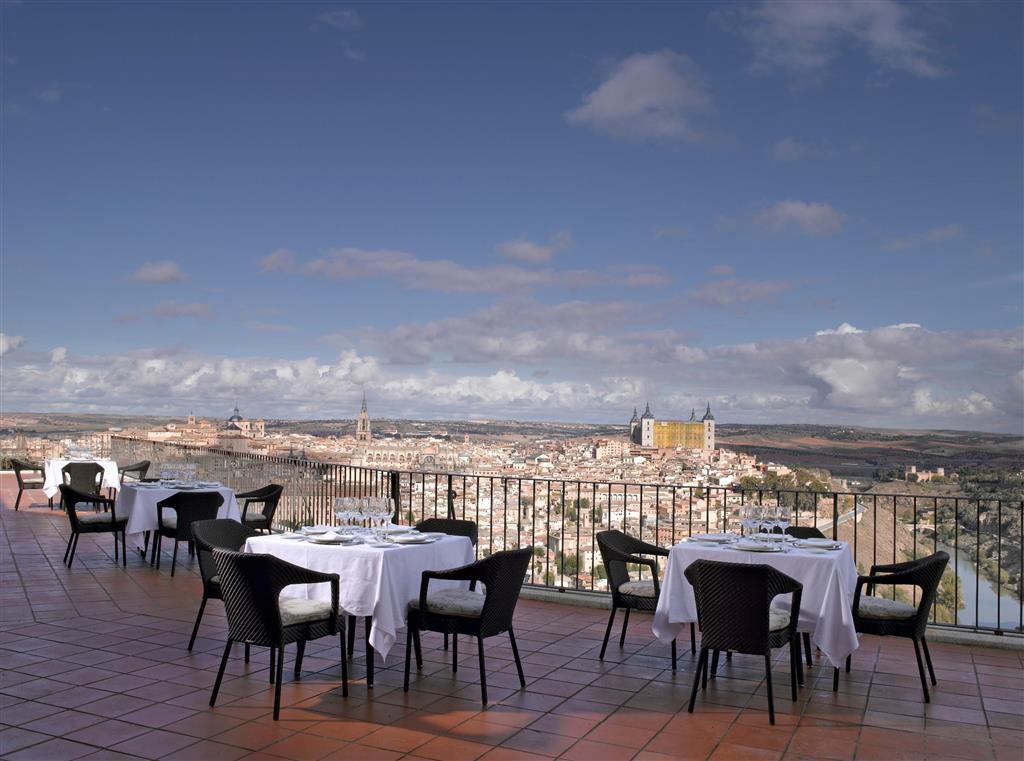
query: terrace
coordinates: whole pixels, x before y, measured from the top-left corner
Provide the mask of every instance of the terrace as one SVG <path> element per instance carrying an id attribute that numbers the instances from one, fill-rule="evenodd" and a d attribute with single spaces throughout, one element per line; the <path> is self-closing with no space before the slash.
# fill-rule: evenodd
<path id="1" fill-rule="evenodd" d="M 301 680 L 293 681 L 286 665 L 281 721 L 272 722 L 267 653 L 255 648 L 251 664 L 232 659 L 216 709 L 207 707 L 226 628 L 221 604 L 211 603 L 193 653 L 185 650 L 201 591 L 197 565 L 186 558 L 172 579 L 168 563 L 159 572 L 130 552 L 127 570 L 113 563 L 110 536 L 82 537 L 72 570 L 59 564 L 68 536 L 68 520 L 33 492 L 15 513 L 13 476 L 0 476 L 0 528 L 3 542 L 0 623 L 0 754 L 10 759 L 139 758 L 202 759 L 457 759 L 904 758 L 1019 759 L 1024 736 L 1023 662 L 1018 637 L 1020 606 L 997 581 L 995 619 L 991 622 L 977 598 L 935 616 L 932 650 L 938 681 L 929 704 L 923 703 L 910 641 L 864 636 L 837 693 L 832 693 L 832 669 L 817 655 L 796 703 L 776 695 L 777 724 L 768 724 L 764 677 L 759 658 L 738 655 L 725 662 L 692 715 L 685 710 L 697 660 L 682 646 L 677 673 L 670 668 L 668 647 L 653 639 L 650 616 L 634 616 L 623 649 L 612 643 L 603 662 L 597 656 L 607 619 L 601 575 L 591 571 L 591 521 L 566 521 L 566 510 L 583 514 L 582 494 L 604 508 L 600 527 L 615 523 L 664 542 L 684 537 L 693 526 L 731 527 L 734 501 L 751 502 L 755 495 L 694 493 L 685 486 L 608 485 L 606 500 L 591 483 L 531 482 L 357 469 L 123 441 L 114 443 L 116 459 L 188 459 L 238 489 L 277 479 L 291 496 L 277 518 L 286 523 L 325 516 L 334 495 L 388 493 L 402 506 L 402 520 L 453 511 L 480 519 L 480 554 L 520 543 L 547 547 L 515 614 L 528 687 L 520 691 L 508 645 L 488 646 L 490 706 L 480 705 L 475 651 L 461 653 L 457 675 L 438 635 L 423 636 L 425 668 L 408 693 L 401 691 L 401 645 L 378 668 L 372 691 L 363 682 L 365 652 L 357 643 L 348 699 L 341 697 L 337 644 L 327 640 L 309 644 Z M 909 519 L 902 502 L 866 504 L 832 495 L 757 495 L 790 506 L 796 519 L 830 529 L 858 544 L 867 562 L 917 550 L 894 538 L 911 521 L 910 534 L 930 553 L 946 510 L 942 503 L 914 504 Z M 997 510 L 999 519 L 1020 512 L 1020 503 L 957 504 L 952 505 L 953 521 Z M 789 661 L 781 651 L 772 666 L 777 684 L 784 684 Z M 996 649 L 973 631 L 1005 631 Z M 970 546 L 971 531 L 953 530 L 957 549 Z M 937 641 L 951 631 L 964 645 Z M 576 569 L 566 569 L 564 557 L 576 555 Z M 999 535 L 999 550 L 1014 537 Z"/>

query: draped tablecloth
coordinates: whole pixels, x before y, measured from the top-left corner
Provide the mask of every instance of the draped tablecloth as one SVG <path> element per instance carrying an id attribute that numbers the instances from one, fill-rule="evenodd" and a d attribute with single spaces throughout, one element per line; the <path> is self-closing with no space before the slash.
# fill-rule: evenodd
<path id="1" fill-rule="evenodd" d="M 103 468 L 101 487 L 118 489 L 120 485 L 118 467 L 115 461 L 110 459 L 83 460 L 60 458 L 44 460 L 44 480 L 43 491 L 50 500 L 59 493 L 59 486 L 64 483 L 62 470 L 65 465 L 74 462 L 94 462 Z"/>
<path id="2" fill-rule="evenodd" d="M 798 631 L 811 633 L 812 642 L 826 655 L 833 666 L 841 667 L 847 655 L 857 649 L 859 643 L 852 616 L 852 603 L 858 575 L 849 545 L 844 543 L 841 549 L 817 554 L 794 548 L 787 552 L 762 553 L 737 550 L 729 546 L 711 546 L 694 542 L 683 542 L 671 548 L 652 628 L 655 635 L 661 642 L 670 643 L 686 623 L 697 621 L 696 603 L 692 587 L 684 576 L 685 569 L 697 559 L 702 559 L 747 564 L 764 564 L 772 566 L 803 584 Z M 788 608 L 789 595 L 778 597 L 776 604 Z"/>
<path id="3" fill-rule="evenodd" d="M 465 565 L 474 561 L 474 548 L 467 537 L 448 536 L 429 544 L 394 545 L 388 548 L 377 548 L 364 545 L 320 545 L 299 539 L 291 539 L 273 535 L 248 538 L 243 552 L 268 553 L 294 564 L 325 573 L 337 573 L 339 577 L 339 605 L 349 615 L 373 617 L 369 643 L 384 659 L 396 640 L 398 630 L 405 626 L 408 603 L 419 596 L 422 572 L 428 570 L 445 570 Z M 288 586 L 281 594 L 330 602 L 330 584 L 321 584 Z M 465 582 L 431 581 L 431 591 L 447 588 L 465 588 Z"/>
<path id="4" fill-rule="evenodd" d="M 115 505 L 115 513 L 119 518 L 128 517 L 126 532 L 128 541 L 141 545 L 141 537 L 144 532 L 156 530 L 159 526 L 157 512 L 157 503 L 184 489 L 161 486 L 157 484 L 150 485 L 126 482 L 118 493 Z M 240 513 L 233 489 L 222 486 L 217 488 L 191 489 L 187 491 L 217 491 L 223 496 L 224 501 L 218 510 L 218 518 L 227 518 L 240 521 Z M 168 515 L 173 511 L 167 510 Z"/>

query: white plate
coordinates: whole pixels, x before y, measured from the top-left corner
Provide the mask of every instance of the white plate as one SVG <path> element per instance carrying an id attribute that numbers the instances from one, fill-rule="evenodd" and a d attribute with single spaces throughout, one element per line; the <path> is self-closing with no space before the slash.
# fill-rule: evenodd
<path id="1" fill-rule="evenodd" d="M 801 546 L 797 546 L 804 552 L 815 554 L 826 554 L 831 551 L 826 548 L 819 547 Z"/>
<path id="2" fill-rule="evenodd" d="M 814 552 L 814 551 L 823 552 L 835 551 L 841 549 L 842 545 L 838 543 L 825 544 L 805 542 L 799 542 L 795 544 L 795 546 L 805 551 Z"/>
<path id="3" fill-rule="evenodd" d="M 715 533 L 707 533 L 705 534 L 701 534 L 691 535 L 691 539 L 698 541 L 702 541 L 720 543 L 732 542 L 737 537 L 731 534 Z"/>
<path id="4" fill-rule="evenodd" d="M 367 546 L 375 548 L 394 548 L 398 546 L 397 544 L 387 542 L 383 542 L 375 540 L 370 540 L 363 543 Z"/>
<path id="5" fill-rule="evenodd" d="M 300 529 L 303 534 L 308 536 L 313 535 L 321 535 L 331 531 L 331 528 L 326 526 L 304 526 Z"/>
<path id="6" fill-rule="evenodd" d="M 415 529 L 409 526 L 391 525 L 382 529 L 382 533 L 389 535 L 394 535 L 407 534 L 414 531 Z"/>
<path id="7" fill-rule="evenodd" d="M 418 535 L 429 538 L 433 540 L 439 540 L 449 535 L 443 532 L 442 532 L 422 532 Z"/>
<path id="8" fill-rule="evenodd" d="M 834 546 L 838 543 L 835 540 L 826 538 L 809 538 L 807 539 L 800 540 L 802 544 L 811 546 L 830 547 Z"/>
<path id="9" fill-rule="evenodd" d="M 404 544 L 424 544 L 436 541 L 438 539 L 419 534 L 406 534 L 396 536 L 392 539 L 395 543 Z"/>
<path id="10" fill-rule="evenodd" d="M 764 545 L 760 544 L 755 544 L 739 543 L 734 545 L 734 549 L 749 552 L 769 552 L 769 553 L 782 551 L 782 548 L 777 545 L 773 544 Z"/>

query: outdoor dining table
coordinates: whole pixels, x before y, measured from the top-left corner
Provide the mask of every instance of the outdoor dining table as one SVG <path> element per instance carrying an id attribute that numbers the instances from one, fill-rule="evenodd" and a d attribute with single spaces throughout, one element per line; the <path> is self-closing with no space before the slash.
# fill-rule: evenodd
<path id="1" fill-rule="evenodd" d="M 474 547 L 467 537 L 448 535 L 428 544 L 389 544 L 385 547 L 367 544 L 327 545 L 313 543 L 301 537 L 281 535 L 264 535 L 249 538 L 242 552 L 270 554 L 294 564 L 317 571 L 339 574 L 339 605 L 347 615 L 373 617 L 367 644 L 385 659 L 396 641 L 398 630 L 404 627 L 409 602 L 419 596 L 422 571 L 443 570 L 462 566 L 474 561 Z M 281 595 L 330 602 L 330 585 L 320 584 L 288 586 Z M 447 588 L 464 588 L 466 583 L 455 581 L 431 581 L 431 591 Z M 373 652 L 367 652 L 367 685 L 373 685 Z"/>
<path id="2" fill-rule="evenodd" d="M 800 549 L 797 542 L 785 542 L 785 550 L 776 552 L 755 552 L 738 549 L 736 543 L 723 544 L 695 541 L 684 541 L 671 548 L 652 627 L 654 635 L 663 643 L 671 643 L 686 623 L 697 622 L 697 612 L 693 589 L 683 574 L 694 560 L 702 559 L 747 564 L 767 564 L 804 584 L 797 631 L 810 633 L 812 642 L 820 649 L 834 667 L 841 667 L 846 657 L 857 649 L 859 643 L 852 615 L 852 604 L 858 576 L 852 553 L 847 543 L 839 543 L 839 549 L 829 551 Z M 781 595 L 776 604 L 788 608 L 789 600 Z"/>
<path id="3" fill-rule="evenodd" d="M 53 499 L 59 492 L 60 485 L 64 483 L 62 469 L 70 463 L 94 462 L 103 469 L 101 488 L 112 489 L 118 489 L 120 485 L 118 467 L 115 461 L 111 459 L 87 459 L 53 458 L 44 460 L 44 481 L 43 490 L 48 499 Z"/>
<path id="4" fill-rule="evenodd" d="M 143 547 L 143 534 L 159 529 L 157 503 L 180 491 L 217 491 L 223 496 L 224 501 L 218 510 L 218 517 L 240 521 L 240 513 L 233 489 L 222 485 L 207 488 L 175 485 L 166 485 L 159 483 L 130 483 L 126 482 L 119 491 L 116 499 L 114 511 L 118 517 L 127 517 L 128 521 L 126 529 L 127 541 L 134 542 L 136 546 Z"/>

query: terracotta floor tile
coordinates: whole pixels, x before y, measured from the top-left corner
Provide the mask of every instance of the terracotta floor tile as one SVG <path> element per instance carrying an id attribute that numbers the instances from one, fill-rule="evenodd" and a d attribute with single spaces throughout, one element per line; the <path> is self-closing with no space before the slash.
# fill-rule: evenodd
<path id="1" fill-rule="evenodd" d="M 410 752 L 433 738 L 433 735 L 423 732 L 396 727 L 383 727 L 367 735 L 360 740 L 360 744 L 400 752 Z"/>
<path id="2" fill-rule="evenodd" d="M 54 738 L 39 744 L 26 747 L 7 756 L 10 761 L 54 761 L 58 758 L 62 761 L 70 761 L 95 752 L 95 747 L 70 741 L 62 738 Z"/>
<path id="3" fill-rule="evenodd" d="M 12 753 L 28 746 L 44 742 L 50 739 L 49 735 L 31 731 L 20 727 L 10 727 L 5 729 L 0 730 L 0 753 L 6 758 Z"/>
<path id="4" fill-rule="evenodd" d="M 712 761 L 753 761 L 757 760 L 774 761 L 782 758 L 782 751 L 725 743 L 720 743 L 711 756 Z"/>
<path id="5" fill-rule="evenodd" d="M 553 757 L 558 756 L 574 744 L 575 738 L 544 732 L 540 732 L 527 728 L 519 731 L 501 743 L 505 747 Z"/>
<path id="6" fill-rule="evenodd" d="M 416 748 L 415 753 L 419 757 L 436 761 L 474 761 L 490 751 L 492 746 L 486 744 L 473 742 L 450 737 L 437 737 Z"/>
<path id="7" fill-rule="evenodd" d="M 585 735 L 585 739 L 598 743 L 625 747 L 638 750 L 648 743 L 656 734 L 656 730 L 648 729 L 613 723 L 605 721 Z"/>
<path id="8" fill-rule="evenodd" d="M 203 740 L 162 757 L 168 761 L 235 761 L 250 752 L 246 749 L 222 744 L 209 740 Z"/>
<path id="9" fill-rule="evenodd" d="M 117 744 L 113 745 L 113 750 L 124 753 L 150 759 L 160 758 L 196 742 L 197 738 L 191 736 L 173 733 L 163 730 L 152 730 Z"/>

